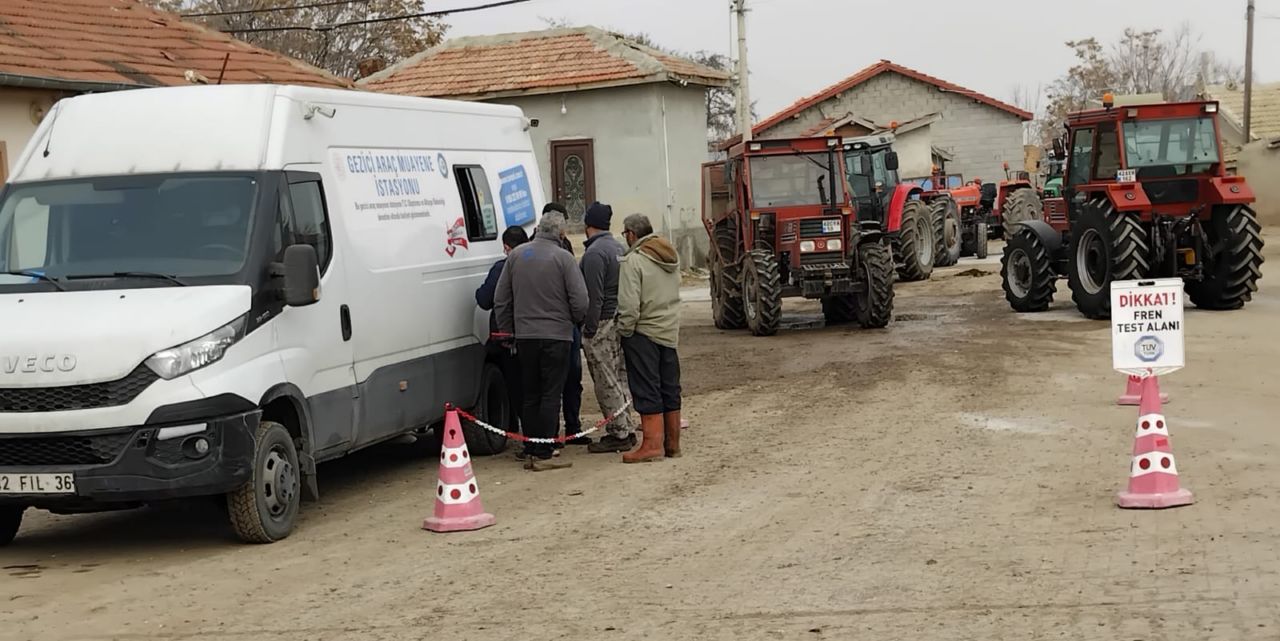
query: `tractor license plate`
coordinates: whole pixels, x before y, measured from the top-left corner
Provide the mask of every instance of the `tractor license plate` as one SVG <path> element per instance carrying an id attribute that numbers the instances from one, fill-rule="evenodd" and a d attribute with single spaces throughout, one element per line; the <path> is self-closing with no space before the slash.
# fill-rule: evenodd
<path id="1" fill-rule="evenodd" d="M 1116 178 L 1116 182 L 1121 183 L 1129 183 L 1136 182 L 1136 169 L 1123 169 L 1117 171 Z"/>
<path id="2" fill-rule="evenodd" d="M 69 473 L 61 474 L 0 474 L 0 494 L 76 494 L 74 475 Z"/>
<path id="3" fill-rule="evenodd" d="M 822 230 L 824 234 L 830 234 L 839 233 L 841 230 L 841 221 L 837 219 L 830 220 L 822 220 Z"/>

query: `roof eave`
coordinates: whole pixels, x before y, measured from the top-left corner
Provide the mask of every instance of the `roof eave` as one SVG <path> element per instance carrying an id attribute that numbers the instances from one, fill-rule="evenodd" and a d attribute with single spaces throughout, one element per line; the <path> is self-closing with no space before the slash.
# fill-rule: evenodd
<path id="1" fill-rule="evenodd" d="M 434 94 L 422 97 L 470 101 L 485 101 L 506 98 L 546 95 L 651 84 L 683 81 L 690 85 L 709 87 L 721 87 L 729 85 L 726 80 L 721 84 L 713 84 L 707 79 L 675 76 L 674 74 L 662 73 L 648 76 L 628 78 L 609 81 L 577 84 L 570 84 L 474 94 Z M 364 89 L 376 92 L 390 92 L 377 86 L 362 85 Z M 400 93 L 391 90 L 390 93 Z"/>
<path id="2" fill-rule="evenodd" d="M 150 86 L 136 83 L 122 83 L 72 80 L 59 78 L 35 76 L 0 72 L 0 86 L 82 92 L 113 91 L 146 88 Z"/>

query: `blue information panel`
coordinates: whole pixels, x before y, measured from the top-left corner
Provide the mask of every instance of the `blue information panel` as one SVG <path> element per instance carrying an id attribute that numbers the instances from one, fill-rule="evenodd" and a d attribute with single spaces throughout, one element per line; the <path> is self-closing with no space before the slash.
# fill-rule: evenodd
<path id="1" fill-rule="evenodd" d="M 499 172 L 500 184 L 500 197 L 507 226 L 522 226 L 533 221 L 536 216 L 526 172 L 522 164 Z"/>

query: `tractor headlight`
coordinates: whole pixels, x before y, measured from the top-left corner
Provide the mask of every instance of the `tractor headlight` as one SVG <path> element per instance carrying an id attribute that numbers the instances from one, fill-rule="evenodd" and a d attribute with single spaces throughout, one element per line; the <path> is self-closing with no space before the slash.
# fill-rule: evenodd
<path id="1" fill-rule="evenodd" d="M 814 252 L 816 248 L 815 242 L 811 240 L 807 240 L 805 241 L 801 241 L 799 246 L 802 253 Z"/>
<path id="2" fill-rule="evenodd" d="M 220 360 L 228 348 L 244 336 L 246 317 L 243 316 L 201 337 L 186 343 L 157 353 L 146 360 L 146 365 L 161 378 L 169 380 L 182 376 Z"/>
<path id="3" fill-rule="evenodd" d="M 831 239 L 826 242 L 826 246 L 828 250 L 833 251 L 842 251 L 842 241 L 839 239 Z"/>

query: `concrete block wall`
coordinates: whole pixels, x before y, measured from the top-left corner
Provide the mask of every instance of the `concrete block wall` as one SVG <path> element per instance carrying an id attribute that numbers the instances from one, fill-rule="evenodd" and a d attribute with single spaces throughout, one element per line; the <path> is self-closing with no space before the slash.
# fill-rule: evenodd
<path id="1" fill-rule="evenodd" d="M 932 144 L 953 154 L 956 159 L 947 164 L 948 173 L 960 173 L 967 179 L 997 180 L 1004 177 L 1002 162 L 1008 162 L 1015 169 L 1023 164 L 1022 121 L 1015 115 L 979 102 L 968 96 L 940 90 L 936 86 L 889 71 L 809 109 L 763 133 L 763 137 L 781 137 L 796 136 L 818 124 L 824 118 L 850 113 L 882 123 L 893 121 L 904 122 L 933 113 L 941 113 L 941 118 L 931 126 Z"/>

